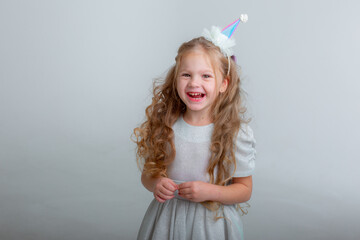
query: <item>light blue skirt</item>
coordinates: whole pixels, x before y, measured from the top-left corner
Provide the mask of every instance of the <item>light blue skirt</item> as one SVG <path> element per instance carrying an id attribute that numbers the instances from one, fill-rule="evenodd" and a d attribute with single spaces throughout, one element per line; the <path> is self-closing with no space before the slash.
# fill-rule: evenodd
<path id="1" fill-rule="evenodd" d="M 202 204 L 193 202 L 186 200 L 175 194 L 175 198 L 162 203 L 157 202 L 155 199 L 150 203 L 139 230 L 137 238 L 139 240 L 200 240 L 204 239 L 209 240 L 243 240 L 243 225 L 241 219 L 241 212 L 235 205 L 224 205 L 222 218 L 216 220 L 214 219 L 215 213 L 205 208 Z"/>

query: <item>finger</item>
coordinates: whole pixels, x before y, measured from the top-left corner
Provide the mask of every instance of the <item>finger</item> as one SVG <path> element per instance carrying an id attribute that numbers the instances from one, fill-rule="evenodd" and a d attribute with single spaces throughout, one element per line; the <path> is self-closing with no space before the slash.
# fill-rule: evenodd
<path id="1" fill-rule="evenodd" d="M 163 199 L 156 194 L 154 194 L 155 199 L 159 202 L 162 203 L 166 202 L 165 201 L 165 199 Z"/>
<path id="2" fill-rule="evenodd" d="M 165 188 L 161 188 L 160 187 L 159 192 L 165 195 L 170 196 L 174 194 L 174 191 L 171 191 Z"/>
<path id="3" fill-rule="evenodd" d="M 172 191 L 173 192 L 177 190 L 178 186 L 171 180 L 170 181 L 164 184 L 164 187 L 168 190 Z"/>
<path id="4" fill-rule="evenodd" d="M 191 188 L 191 184 L 186 184 L 184 183 L 179 185 L 179 190 L 184 189 Z"/>
<path id="5" fill-rule="evenodd" d="M 171 181 L 172 184 L 175 188 L 176 191 L 178 188 L 178 184 L 177 184 L 173 181 Z"/>
<path id="6" fill-rule="evenodd" d="M 192 195 L 190 194 L 179 194 L 180 196 L 189 200 L 191 200 L 192 199 Z"/>
<path id="7" fill-rule="evenodd" d="M 192 192 L 190 188 L 185 188 L 183 189 L 179 189 L 179 194 L 185 194 L 183 195 L 187 194 L 191 194 Z"/>
<path id="8" fill-rule="evenodd" d="M 160 194 L 156 194 L 156 198 L 157 198 L 162 202 L 166 202 L 164 201 L 169 200 L 175 197 L 174 195 L 172 196 L 164 196 Z"/>
<path id="9" fill-rule="evenodd" d="M 165 195 L 160 192 L 156 194 L 158 195 L 158 196 L 165 200 L 168 200 L 174 197 L 174 195 Z"/>
<path id="10" fill-rule="evenodd" d="M 155 197 L 155 198 L 158 202 L 163 203 L 166 201 L 158 197 Z"/>
<path id="11" fill-rule="evenodd" d="M 171 196 L 164 198 L 159 195 L 157 195 L 157 196 L 162 203 L 175 197 L 176 196 Z"/>

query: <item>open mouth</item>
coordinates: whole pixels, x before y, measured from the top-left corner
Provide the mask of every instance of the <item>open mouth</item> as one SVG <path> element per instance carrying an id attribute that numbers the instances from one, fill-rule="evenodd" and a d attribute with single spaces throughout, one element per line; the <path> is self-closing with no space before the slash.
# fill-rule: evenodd
<path id="1" fill-rule="evenodd" d="M 195 101 L 199 101 L 205 97 L 205 94 L 204 93 L 194 92 L 187 92 L 187 94 L 190 99 Z"/>

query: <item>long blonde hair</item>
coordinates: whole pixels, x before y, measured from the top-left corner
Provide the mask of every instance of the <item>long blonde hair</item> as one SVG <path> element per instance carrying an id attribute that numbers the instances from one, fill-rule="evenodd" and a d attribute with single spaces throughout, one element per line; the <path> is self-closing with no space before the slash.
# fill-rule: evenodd
<path id="1" fill-rule="evenodd" d="M 186 106 L 182 101 L 179 96 L 176 89 L 176 80 L 178 76 L 178 72 L 182 57 L 187 53 L 197 48 L 201 48 L 210 57 L 214 70 L 218 69 L 223 77 L 216 77 L 218 79 L 228 78 L 228 86 L 225 92 L 219 94 L 211 110 L 214 127 L 212 136 L 210 149 L 211 153 L 207 170 L 210 177 L 210 183 L 223 186 L 229 183 L 234 173 L 230 171 L 231 167 L 236 165 L 234 149 L 234 141 L 242 123 L 251 121 L 245 119 L 244 115 L 246 108 L 242 103 L 242 97 L 240 85 L 240 79 L 237 66 L 233 60 L 229 61 L 221 52 L 219 48 L 209 41 L 202 37 L 198 37 L 184 43 L 179 47 L 177 56 L 175 57 L 176 62 L 169 70 L 163 83 L 159 85 L 154 82 L 152 103 L 146 109 L 146 120 L 138 127 L 134 129 L 135 142 L 137 145 L 137 162 L 143 173 L 155 177 L 167 177 L 167 167 L 174 159 L 176 152 L 173 139 L 174 135 L 172 126 L 175 122 L 186 110 Z M 219 210 L 220 204 L 215 202 L 204 202 L 203 205 L 211 210 Z M 230 68 L 229 75 L 227 76 L 229 66 Z M 214 169 L 217 168 L 216 175 Z"/>

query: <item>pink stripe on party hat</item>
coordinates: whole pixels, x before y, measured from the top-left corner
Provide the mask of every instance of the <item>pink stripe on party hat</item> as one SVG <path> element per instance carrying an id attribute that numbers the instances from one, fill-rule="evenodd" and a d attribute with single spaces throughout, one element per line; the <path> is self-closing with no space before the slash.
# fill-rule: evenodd
<path id="1" fill-rule="evenodd" d="M 230 38 L 236 29 L 240 22 L 244 22 L 245 23 L 248 19 L 248 18 L 247 14 L 241 14 L 240 18 L 236 20 L 223 29 L 221 33 L 228 37 L 229 38 Z"/>
<path id="2" fill-rule="evenodd" d="M 230 38 L 236 29 L 239 24 L 240 20 L 240 18 L 238 19 L 232 23 L 230 24 L 222 30 L 222 34 L 223 34 L 229 38 Z"/>

